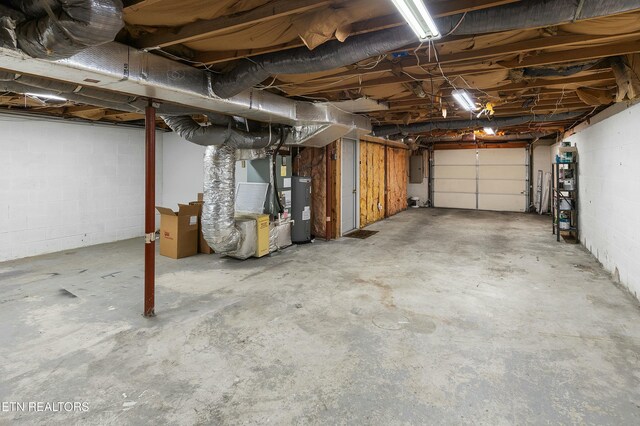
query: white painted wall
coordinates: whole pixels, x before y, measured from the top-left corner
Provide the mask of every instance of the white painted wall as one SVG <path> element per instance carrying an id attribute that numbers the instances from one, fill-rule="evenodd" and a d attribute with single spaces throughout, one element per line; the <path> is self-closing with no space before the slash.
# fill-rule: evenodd
<path id="1" fill-rule="evenodd" d="M 579 212 L 580 238 L 585 247 L 594 254 L 607 270 L 614 274 L 636 297 L 640 297 L 640 221 L 637 216 L 640 209 L 640 103 L 635 105 L 599 122 L 597 115 L 591 122 L 598 122 L 565 139 L 577 145 L 579 164 Z M 605 110 L 599 119 L 610 114 Z M 555 158 L 556 148 L 552 152 Z"/>
<path id="2" fill-rule="evenodd" d="M 427 153 L 423 153 L 424 159 L 424 166 L 423 164 L 424 175 L 423 182 L 418 184 L 416 183 L 410 183 L 408 178 L 407 190 L 407 194 L 408 198 L 416 197 L 420 197 L 420 205 L 424 205 L 424 203 L 428 200 L 429 196 L 429 181 L 428 174 L 429 170 L 428 155 Z M 408 174 L 410 170 L 410 161 L 408 158 L 407 167 Z"/>
<path id="3" fill-rule="evenodd" d="M 196 200 L 198 193 L 203 192 L 203 159 L 206 148 L 189 142 L 174 133 L 165 133 L 163 141 L 163 197 L 164 206 L 176 210 L 179 203 L 186 203 Z M 236 166 L 236 182 L 247 182 L 247 172 L 246 163 L 239 161 Z"/>
<path id="4" fill-rule="evenodd" d="M 0 115 L 0 238 L 0 261 L 25 257 L 130 238 L 144 235 L 144 130 L 111 125 L 55 121 L 38 118 L 27 118 L 10 115 Z M 162 188 L 162 133 L 157 134 L 157 197 L 161 202 Z"/>

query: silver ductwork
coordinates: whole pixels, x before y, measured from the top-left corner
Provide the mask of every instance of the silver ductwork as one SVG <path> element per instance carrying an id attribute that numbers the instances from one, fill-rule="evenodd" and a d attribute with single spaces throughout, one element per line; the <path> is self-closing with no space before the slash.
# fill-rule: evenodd
<path id="1" fill-rule="evenodd" d="M 137 50 L 118 43 L 110 43 L 101 46 L 90 48 L 67 59 L 52 61 L 31 58 L 23 53 L 12 49 L 0 48 L 1 66 L 15 74 L 41 76 L 72 84 L 76 87 L 112 92 L 135 98 L 152 98 L 160 104 L 159 113 L 169 115 L 215 112 L 259 121 L 296 126 L 316 125 L 324 128 L 302 143 L 306 146 L 323 146 L 353 131 L 366 134 L 371 132 L 371 121 L 363 116 L 345 112 L 328 103 L 318 103 L 295 101 L 266 91 L 249 90 L 229 99 L 221 99 L 213 94 L 211 73 L 155 55 Z M 129 111 L 141 111 L 147 101 L 124 104 L 119 108 L 111 103 L 105 107 Z M 81 102 L 99 106 L 105 105 L 85 100 Z M 74 96 L 65 94 L 66 99 L 75 100 Z"/>
<path id="2" fill-rule="evenodd" d="M 230 144 L 225 143 L 219 146 L 212 145 L 207 147 L 204 159 L 204 202 L 201 219 L 203 236 L 209 245 L 216 253 L 225 254 L 233 254 L 240 248 L 242 235 L 235 223 L 235 184 L 236 148 Z"/>
<path id="3" fill-rule="evenodd" d="M 256 56 L 243 60 L 230 72 L 215 78 L 212 85 L 213 92 L 219 97 L 226 98 L 233 96 L 267 79 L 270 75 L 311 73 L 329 70 L 349 65 L 374 56 L 382 55 L 416 42 L 416 35 L 406 26 L 389 29 L 350 37 L 344 42 L 332 40 L 311 51 L 304 47 Z M 521 29 L 544 27 L 627 12 L 640 8 L 640 0 L 603 0 L 595 1 L 563 0 L 529 0 L 470 12 L 465 15 L 448 16 L 436 19 L 436 25 L 443 34 L 470 35 Z"/>
<path id="4" fill-rule="evenodd" d="M 88 48 L 113 41 L 120 30 L 124 27 L 123 14 L 123 5 L 121 0 L 7 0 L 0 11 L 8 20 L 3 21 L 4 27 L 2 44 L 20 49 L 32 57 L 53 60 L 70 57 Z"/>
<path id="5" fill-rule="evenodd" d="M 242 257 L 241 248 L 244 234 L 235 222 L 235 168 L 237 160 L 265 158 L 268 154 L 267 150 L 283 142 L 295 145 L 324 130 L 323 126 L 298 126 L 291 128 L 271 128 L 257 132 L 247 132 L 234 128 L 230 122 L 227 126 L 215 124 L 205 126 L 198 123 L 190 116 L 163 116 L 165 123 L 174 131 L 187 141 L 207 147 L 204 159 L 204 202 L 202 216 L 202 226 L 204 238 L 216 253 Z"/>
<path id="6" fill-rule="evenodd" d="M 584 112 L 566 112 L 568 113 L 511 117 L 505 117 L 495 118 L 491 120 L 485 119 L 462 120 L 446 121 L 435 121 L 423 123 L 417 123 L 406 125 L 391 125 L 381 126 L 374 128 L 374 132 L 375 136 L 384 137 L 399 134 L 405 135 L 419 133 L 429 132 L 435 130 L 468 130 L 487 127 L 500 128 L 539 122 L 550 122 L 576 119 L 584 114 Z"/>

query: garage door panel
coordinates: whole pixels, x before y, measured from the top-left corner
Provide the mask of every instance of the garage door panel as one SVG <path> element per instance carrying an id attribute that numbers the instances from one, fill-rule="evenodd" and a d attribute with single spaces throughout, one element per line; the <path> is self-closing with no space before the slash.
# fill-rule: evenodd
<path id="1" fill-rule="evenodd" d="M 440 193 L 436 192 L 434 195 L 434 205 L 438 207 L 445 208 L 474 209 L 476 209 L 476 196 L 475 192 L 470 194 L 458 193 Z"/>
<path id="2" fill-rule="evenodd" d="M 502 165 L 504 164 L 525 165 L 527 161 L 526 156 L 526 150 L 523 148 L 502 148 L 498 149 L 480 149 L 478 157 L 480 165 Z"/>
<path id="3" fill-rule="evenodd" d="M 476 165 L 476 154 L 475 150 L 438 150 L 434 152 L 434 160 L 435 164 L 440 165 Z"/>
<path id="4" fill-rule="evenodd" d="M 478 189 L 479 193 L 484 194 L 510 194 L 521 195 L 525 188 L 526 183 L 525 181 L 507 180 L 480 180 L 478 183 Z"/>
<path id="5" fill-rule="evenodd" d="M 440 207 L 502 211 L 525 211 L 527 200 L 527 178 L 528 174 L 527 157 L 527 150 L 523 148 L 499 148 L 501 149 L 435 150 L 434 155 L 433 169 L 434 207 Z"/>
<path id="6" fill-rule="evenodd" d="M 522 180 L 526 179 L 526 165 L 521 165 L 484 166 L 478 167 L 479 178 L 480 180 L 487 179 L 503 179 Z"/>
<path id="7" fill-rule="evenodd" d="M 476 179 L 476 166 L 475 165 L 471 166 L 434 166 L 434 170 L 433 173 L 435 178 L 447 179 L 451 178 L 458 179 Z"/>
<path id="8" fill-rule="evenodd" d="M 525 195 L 488 194 L 487 194 L 478 194 L 478 208 L 481 210 L 500 211 L 521 212 L 525 212 L 526 199 Z"/>
<path id="9" fill-rule="evenodd" d="M 434 185 L 437 192 L 443 192 L 466 193 L 476 193 L 476 179 L 434 179 Z"/>

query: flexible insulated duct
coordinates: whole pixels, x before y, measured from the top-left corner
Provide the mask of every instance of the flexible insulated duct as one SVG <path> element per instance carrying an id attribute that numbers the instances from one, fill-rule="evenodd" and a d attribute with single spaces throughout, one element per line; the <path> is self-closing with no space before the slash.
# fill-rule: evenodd
<path id="1" fill-rule="evenodd" d="M 237 250 L 241 243 L 241 233 L 235 223 L 235 183 L 236 147 L 231 144 L 225 143 L 219 146 L 212 145 L 207 147 L 204 159 L 204 193 L 203 197 L 204 203 L 201 218 L 203 236 L 209 245 L 216 253 L 225 254 L 231 254 Z"/>
<path id="2" fill-rule="evenodd" d="M 233 70 L 214 79 L 212 89 L 218 97 L 229 98 L 267 79 L 270 75 L 311 73 L 329 70 L 349 65 L 374 56 L 382 55 L 418 41 L 414 33 L 406 26 L 402 26 L 385 30 L 349 37 L 344 43 L 334 40 L 326 43 L 311 51 L 305 47 L 252 57 L 241 61 Z M 469 12 L 464 16 L 460 15 L 449 16 L 436 19 L 436 23 L 442 34 L 447 34 L 455 29 L 454 35 L 468 35 L 551 26 L 571 22 L 627 12 L 640 8 L 640 0 L 604 0 L 583 2 L 576 0 L 528 0 L 501 6 Z"/>
<path id="3" fill-rule="evenodd" d="M 3 15 L 9 12 L 16 29 L 6 28 L 9 24 L 6 20 L 3 21 L 5 28 L 0 33 L 4 35 L 1 43 L 6 44 L 16 43 L 17 47 L 32 57 L 56 60 L 70 57 L 90 47 L 100 45 L 114 40 L 118 32 L 124 27 L 123 14 L 123 5 L 121 0 L 9 0 L 5 2 L 13 9 L 2 8 Z M 14 34 L 13 39 L 6 35 L 7 31 Z"/>
<path id="4" fill-rule="evenodd" d="M 204 159 L 204 202 L 201 221 L 204 238 L 214 251 L 221 254 L 234 254 L 239 248 L 242 242 L 242 234 L 235 222 L 235 168 L 237 159 L 250 159 L 263 158 L 267 155 L 265 149 L 278 143 L 288 134 L 284 131 L 245 132 L 234 128 L 229 124 L 225 126 L 216 125 L 202 126 L 190 116 L 162 116 L 169 127 L 187 141 L 207 147 Z"/>
<path id="5" fill-rule="evenodd" d="M 230 124 L 226 126 L 216 125 L 202 126 L 190 116 L 163 116 L 165 123 L 174 131 L 187 141 L 200 145 L 207 146 L 204 162 L 204 201 L 202 217 L 203 237 L 218 254 L 234 254 L 239 248 L 242 242 L 241 232 L 235 222 L 235 162 L 240 159 L 250 159 L 265 158 L 267 154 L 266 149 L 282 142 L 296 144 L 324 130 L 324 126 L 320 125 L 298 126 L 291 128 L 270 129 L 257 132 L 247 132 L 233 128 Z"/>
<path id="6" fill-rule="evenodd" d="M 569 112 L 565 113 L 502 118 L 497 118 L 490 120 L 485 119 L 442 121 L 436 121 L 424 123 L 417 123 L 406 125 L 393 125 L 379 126 L 374 129 L 374 134 L 380 137 L 384 137 L 399 134 L 411 134 L 427 132 L 435 130 L 464 130 L 488 127 L 495 128 L 501 128 L 539 122 L 550 122 L 574 119 L 584 115 L 584 112 Z"/>

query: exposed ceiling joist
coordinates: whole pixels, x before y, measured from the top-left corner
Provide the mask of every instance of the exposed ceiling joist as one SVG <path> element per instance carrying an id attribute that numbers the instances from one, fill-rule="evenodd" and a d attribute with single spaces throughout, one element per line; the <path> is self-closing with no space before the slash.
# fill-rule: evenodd
<path id="1" fill-rule="evenodd" d="M 454 0 L 445 2 L 435 3 L 430 6 L 431 14 L 436 17 L 450 16 L 466 12 L 494 7 L 516 2 L 521 0 Z M 228 52 L 203 52 L 196 55 L 193 61 L 208 65 L 247 57 L 305 46 L 300 39 L 287 44 L 260 49 L 244 50 Z M 351 35 L 356 35 L 404 25 L 406 23 L 399 15 L 395 14 L 370 19 L 365 21 L 357 22 L 352 24 L 352 28 Z M 148 41 L 146 41 L 147 46 L 142 47 L 157 47 Z M 245 25 L 252 24 L 254 22 L 245 22 Z M 221 19 L 228 20 L 228 18 L 218 18 Z"/>
<path id="2" fill-rule="evenodd" d="M 586 47 L 563 51 L 558 52 L 542 53 L 526 57 L 520 60 L 501 62 L 500 65 L 509 68 L 519 68 L 535 66 L 542 66 L 565 62 L 582 61 L 626 54 L 637 52 L 640 48 L 640 38 L 632 41 L 622 43 L 610 44 L 597 47 Z"/>
<path id="3" fill-rule="evenodd" d="M 510 91 L 541 87 L 585 82 L 590 81 L 597 81 L 605 79 L 614 79 L 609 69 L 602 69 L 589 75 L 569 78 L 547 79 L 538 79 L 488 88 L 481 88 L 485 91 Z M 417 81 L 429 81 L 431 78 L 417 79 L 414 77 L 405 76 L 384 77 L 361 82 L 357 81 L 350 83 L 314 89 L 310 89 L 301 94 L 305 95 L 312 94 L 338 92 L 346 90 L 356 90 L 364 88 L 375 87 L 394 84 L 402 84 Z M 453 78 L 452 74 L 449 78 Z"/>
<path id="4" fill-rule="evenodd" d="M 638 33 L 610 36 L 574 35 L 567 35 L 552 37 L 547 37 L 508 44 L 485 49 L 471 50 L 448 55 L 443 55 L 439 58 L 441 65 L 452 65 L 459 62 L 484 60 L 493 57 L 567 46 L 583 43 L 601 43 L 638 37 Z M 613 53 L 609 53 L 606 48 L 591 48 L 587 46 L 573 50 L 570 57 L 565 57 L 562 52 L 555 52 L 546 56 L 537 55 L 540 61 L 556 61 L 544 63 L 547 65 L 551 63 L 564 63 L 572 61 L 591 59 L 619 54 L 615 52 L 633 49 L 638 50 L 638 41 L 619 44 L 617 49 Z M 395 63 L 387 62 L 370 69 L 355 69 L 329 76 L 320 77 L 306 82 L 313 83 L 339 78 L 355 77 L 384 72 L 391 72 L 399 68 L 402 69 L 418 66 L 417 58 L 407 58 Z M 526 59 L 521 61 L 500 62 L 501 66 L 507 68 L 520 68 L 530 66 Z M 432 67 L 436 64 L 426 60 L 420 63 L 424 67 Z"/>
<path id="5" fill-rule="evenodd" d="M 164 47 L 207 37 L 213 37 L 220 34 L 287 16 L 305 12 L 331 4 L 331 0 L 299 0 L 295 1 L 287 0 L 280 0 L 264 5 L 244 13 L 233 16 L 226 16 L 208 20 L 201 20 L 178 28 L 162 29 L 144 36 L 135 41 L 138 48 L 147 48 Z"/>

